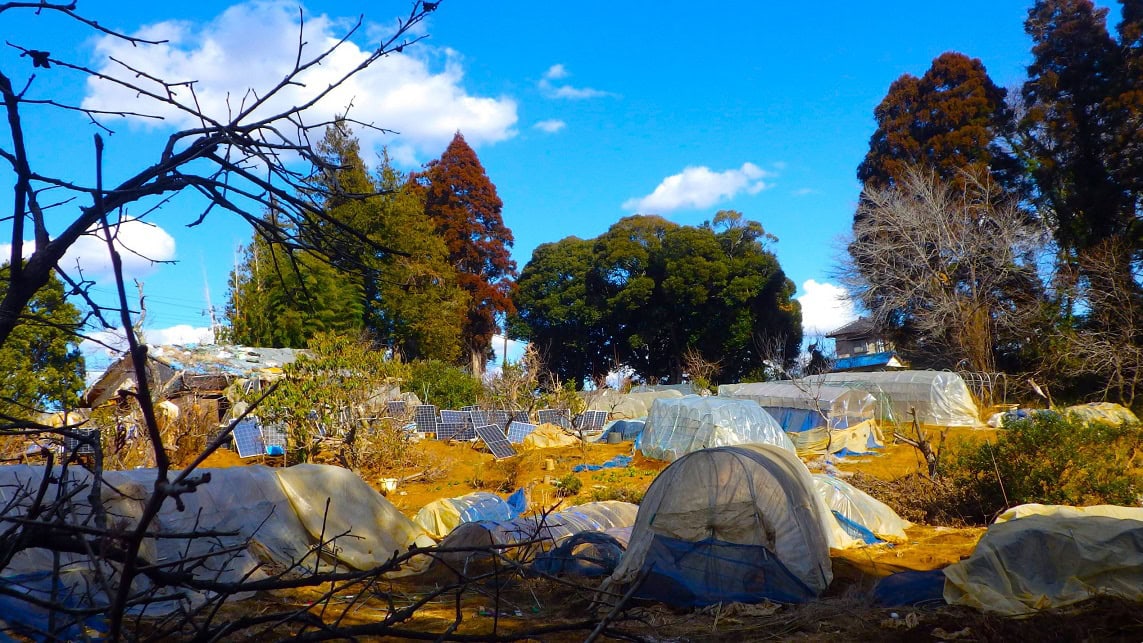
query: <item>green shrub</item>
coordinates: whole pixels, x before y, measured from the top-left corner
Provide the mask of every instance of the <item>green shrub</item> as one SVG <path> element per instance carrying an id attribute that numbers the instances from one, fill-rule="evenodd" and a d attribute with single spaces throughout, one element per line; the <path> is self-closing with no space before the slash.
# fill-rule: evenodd
<path id="1" fill-rule="evenodd" d="M 557 496 L 562 497 L 568 497 L 577 495 L 582 488 L 582 481 L 573 473 L 569 473 L 556 481 L 557 487 Z"/>
<path id="2" fill-rule="evenodd" d="M 955 484 L 973 492 L 985 514 L 994 514 L 1008 507 L 1028 503 L 1061 504 L 1080 506 L 1099 504 L 1136 505 L 1143 490 L 1143 476 L 1140 472 L 1137 447 L 1143 440 L 1143 429 L 1137 424 L 1110 425 L 1098 422 L 1084 422 L 1054 413 L 1038 413 L 1030 418 L 1010 423 L 994 443 L 987 442 L 960 449 L 942 465 L 942 475 L 950 477 Z"/>
<path id="3" fill-rule="evenodd" d="M 419 360 L 411 363 L 411 373 L 405 389 L 417 394 L 425 404 L 433 404 L 443 409 L 458 409 L 462 407 L 475 404 L 481 391 L 481 384 L 477 379 L 460 368 L 438 360 Z"/>

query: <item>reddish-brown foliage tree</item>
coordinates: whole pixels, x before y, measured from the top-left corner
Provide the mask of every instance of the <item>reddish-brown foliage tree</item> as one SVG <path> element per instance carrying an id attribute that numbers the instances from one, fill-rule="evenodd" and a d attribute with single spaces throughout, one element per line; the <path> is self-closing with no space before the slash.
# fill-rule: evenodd
<path id="1" fill-rule="evenodd" d="M 929 70 L 920 78 L 905 73 L 891 85 L 888 94 L 874 111 L 878 126 L 870 141 L 870 150 L 858 169 L 858 178 L 865 184 L 880 188 L 890 187 L 900 180 L 908 167 L 925 166 L 936 172 L 938 177 L 959 185 L 965 176 L 980 176 L 981 171 L 989 172 L 996 183 L 1006 188 L 1014 187 L 1017 165 L 999 143 L 1011 120 L 1004 103 L 1005 91 L 994 84 L 980 60 L 953 52 L 946 52 L 934 60 Z"/>
<path id="2" fill-rule="evenodd" d="M 483 363 L 491 351 L 491 337 L 498 327 L 497 316 L 515 312 L 512 300 L 516 265 L 508 252 L 513 243 L 512 233 L 504 224 L 501 214 L 502 202 L 473 149 L 458 131 L 440 158 L 427 164 L 424 172 L 414 175 L 413 179 L 425 192 L 425 212 L 432 220 L 448 248 L 449 258 L 458 272 L 458 283 L 471 297 L 462 339 L 469 352 Z"/>

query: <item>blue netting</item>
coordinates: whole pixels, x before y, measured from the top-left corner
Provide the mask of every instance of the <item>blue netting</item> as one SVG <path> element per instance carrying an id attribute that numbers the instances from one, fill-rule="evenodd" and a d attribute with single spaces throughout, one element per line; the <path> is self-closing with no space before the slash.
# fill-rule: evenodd
<path id="1" fill-rule="evenodd" d="M 536 571 L 552 575 L 571 575 L 583 577 L 599 577 L 609 575 L 615 570 L 626 548 L 625 544 L 613 535 L 600 531 L 586 531 L 570 536 L 554 549 L 537 556 L 533 563 L 533 567 Z"/>
<path id="2" fill-rule="evenodd" d="M 785 603 L 800 603 L 815 599 L 816 593 L 790 572 L 776 556 L 764 546 L 733 544 L 710 539 L 692 543 L 655 534 L 642 568 L 649 571 L 635 594 L 636 598 L 652 600 L 680 607 L 697 607 L 723 602 L 757 603 L 766 600 Z"/>
<path id="3" fill-rule="evenodd" d="M 933 570 L 931 571 L 908 571 L 892 574 L 879 580 L 873 590 L 874 601 L 878 604 L 886 606 L 900 606 L 945 605 L 943 594 L 945 579 L 944 570 Z"/>

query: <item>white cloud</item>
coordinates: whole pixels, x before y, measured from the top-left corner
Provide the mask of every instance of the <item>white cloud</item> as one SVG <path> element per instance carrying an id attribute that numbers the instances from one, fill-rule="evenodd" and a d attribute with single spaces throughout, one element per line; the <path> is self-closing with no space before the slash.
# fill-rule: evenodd
<path id="1" fill-rule="evenodd" d="M 765 179 L 774 175 L 747 161 L 740 168 L 716 172 L 705 166 L 689 166 L 680 173 L 667 177 L 647 196 L 627 200 L 622 206 L 626 210 L 645 212 L 664 213 L 685 208 L 702 209 L 732 198 L 741 193 L 755 194 L 772 186 Z"/>
<path id="2" fill-rule="evenodd" d="M 799 188 L 801 189 L 794 190 L 792 194 L 795 196 L 805 196 L 817 193 L 817 190 L 810 188 Z"/>
<path id="3" fill-rule="evenodd" d="M 176 259 L 176 243 L 172 236 L 160 227 L 137 219 L 126 219 L 112 230 L 115 242 L 123 263 L 124 276 L 128 281 L 149 275 L 160 262 L 170 262 Z M 58 265 L 71 276 L 78 279 L 80 275 L 77 266 L 82 272 L 83 278 L 104 284 L 113 280 L 112 266 L 106 243 L 98 227 L 94 227 L 72 244 Z M 10 257 L 11 244 L 0 244 L 0 258 Z M 34 250 L 34 242 L 26 240 L 24 253 L 29 256 Z"/>
<path id="4" fill-rule="evenodd" d="M 90 339 L 85 339 L 80 343 L 79 348 L 85 359 L 86 369 L 86 385 L 91 386 L 110 365 L 124 355 L 128 347 L 126 337 L 122 330 L 118 329 L 104 330 L 89 333 Z M 214 344 L 213 330 L 205 327 L 194 327 L 183 323 L 172 327 L 153 329 L 144 329 L 144 339 L 148 344 L 156 346 L 175 344 L 183 345 L 192 344 Z"/>
<path id="5" fill-rule="evenodd" d="M 611 92 L 586 87 L 580 88 L 565 84 L 557 84 L 551 81 L 556 80 L 561 80 L 571 75 L 563 64 L 555 64 L 548 69 L 539 82 L 538 86 L 542 94 L 549 98 L 576 100 L 614 96 Z"/>
<path id="6" fill-rule="evenodd" d="M 569 73 L 563 64 L 554 64 L 545 72 L 544 77 L 545 79 L 556 80 L 567 77 Z"/>
<path id="7" fill-rule="evenodd" d="M 858 318 L 853 303 L 845 289 L 830 283 L 819 283 L 811 278 L 802 284 L 803 294 L 795 298 L 801 303 L 803 331 L 805 337 L 822 336 Z"/>
<path id="8" fill-rule="evenodd" d="M 540 121 L 534 124 L 535 128 L 547 133 L 554 133 L 558 132 L 566 127 L 566 122 L 556 119 L 549 119 Z"/>
<path id="9" fill-rule="evenodd" d="M 230 7 L 206 25 L 174 20 L 146 26 L 132 35 L 169 41 L 164 45 L 135 47 L 119 39 L 108 37 L 96 41 L 96 52 L 103 61 L 97 71 L 138 83 L 147 83 L 108 59 L 114 57 L 150 75 L 174 81 L 195 81 L 193 98 L 189 88 L 175 87 L 184 105 L 196 100 L 206 114 L 221 120 L 266 93 L 292 69 L 298 40 L 298 14 L 296 2 L 283 0 L 252 1 Z M 422 42 L 399 53 L 392 53 L 345 82 L 307 112 L 309 122 L 321 122 L 343 112 L 352 103 L 352 119 L 397 131 L 399 135 L 388 135 L 363 127 L 355 128 L 364 149 L 373 149 L 389 144 L 396 159 L 430 158 L 438 156 L 458 129 L 474 145 L 505 140 L 516 134 L 517 111 L 514 99 L 474 96 L 463 88 L 464 71 L 460 54 L 450 49 L 433 50 Z M 265 116 L 305 101 L 317 91 L 336 82 L 370 54 L 352 42 L 347 42 L 317 65 L 302 73 L 296 86 L 287 87 L 273 100 L 258 108 L 256 114 Z M 142 118 L 135 121 L 149 127 L 192 127 L 198 124 L 190 114 L 137 98 L 136 92 L 91 78 L 82 106 L 97 109 L 129 109 L 163 115 L 162 125 Z M 304 54 L 311 57 L 334 44 L 347 26 L 327 15 L 305 15 Z M 375 41 L 376 29 L 366 30 Z"/>

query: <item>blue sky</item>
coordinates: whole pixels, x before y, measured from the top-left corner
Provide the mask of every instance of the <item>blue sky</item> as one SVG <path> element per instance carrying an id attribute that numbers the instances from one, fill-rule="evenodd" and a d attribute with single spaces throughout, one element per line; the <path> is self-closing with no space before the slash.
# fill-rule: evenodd
<path id="1" fill-rule="evenodd" d="M 571 235 L 591 238 L 628 213 L 656 213 L 682 224 L 699 224 L 721 209 L 737 209 L 780 238 L 772 247 L 802 299 L 809 332 L 827 331 L 848 321 L 853 312 L 837 304 L 831 274 L 860 188 L 854 176 L 874 127 L 873 110 L 893 80 L 903 73 L 922 74 L 937 55 L 953 49 L 981 59 L 997 85 L 1015 87 L 1031 57 L 1022 25 L 1030 0 L 918 3 L 914 1 L 785 3 L 741 2 L 538 2 L 446 0 L 423 28 L 428 38 L 375 68 L 322 107 L 324 119 L 352 99 L 354 117 L 399 131 L 388 137 L 361 131 L 367 160 L 384 144 L 407 170 L 437 157 L 458 128 L 474 147 L 504 202 L 503 218 L 515 235 L 514 257 L 522 268 L 537 245 Z M 0 16 L 0 27 L 11 41 L 104 70 L 109 55 L 143 61 L 155 71 L 197 81 L 210 109 L 222 109 L 226 91 L 266 87 L 295 37 L 298 2 L 139 3 L 84 0 L 78 8 L 108 27 L 171 38 L 170 47 L 142 51 L 96 38 L 58 19 L 11 13 Z M 153 264 L 136 256 L 130 266 L 147 294 L 146 326 L 158 341 L 193 340 L 209 322 L 207 298 L 221 312 L 238 245 L 249 241 L 250 231 L 232 217 L 217 212 L 196 228 L 185 227 L 198 214 L 192 199 L 179 199 L 124 233 L 144 256 L 175 263 Z M 30 115 L 34 159 L 48 172 L 90 181 L 92 125 L 75 113 L 47 111 Z M 355 44 L 364 48 L 409 9 L 408 2 L 343 2 L 306 2 L 307 41 L 338 35 L 362 12 L 367 25 Z M 175 118 L 162 124 L 110 121 L 107 171 L 111 178 L 128 175 L 155 157 L 172 125 L 186 125 Z M 133 104 L 134 97 L 108 91 L 58 70 L 40 70 L 32 91 L 92 106 Z M 4 71 L 27 75 L 31 67 L 7 49 L 0 56 Z M 99 275 L 94 249 L 79 252 L 89 274 Z M 352 59 L 348 54 L 325 65 L 327 73 Z"/>

